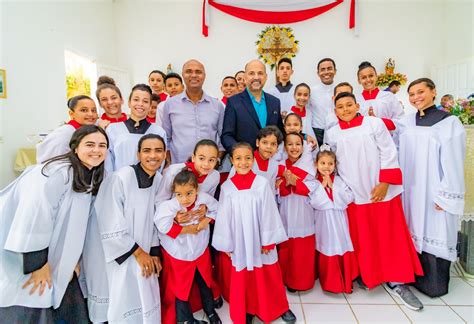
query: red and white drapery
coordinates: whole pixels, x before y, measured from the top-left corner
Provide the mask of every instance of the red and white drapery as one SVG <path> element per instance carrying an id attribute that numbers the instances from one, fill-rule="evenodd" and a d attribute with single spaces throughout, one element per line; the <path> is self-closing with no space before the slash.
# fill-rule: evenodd
<path id="1" fill-rule="evenodd" d="M 344 0 L 203 0 L 203 9 L 202 32 L 204 36 L 208 37 L 209 15 L 210 6 L 211 6 L 228 14 L 244 20 L 260 23 L 280 24 L 293 23 L 309 19 L 325 12 L 341 4 Z M 355 28 L 355 0 L 347 0 L 351 2 L 349 20 L 349 28 Z"/>

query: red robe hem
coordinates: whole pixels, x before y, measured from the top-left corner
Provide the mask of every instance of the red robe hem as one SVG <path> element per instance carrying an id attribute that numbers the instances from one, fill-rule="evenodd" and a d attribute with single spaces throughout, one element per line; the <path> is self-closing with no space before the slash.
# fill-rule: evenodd
<path id="1" fill-rule="evenodd" d="M 317 251 L 317 270 L 321 287 L 323 290 L 334 293 L 352 293 L 352 282 L 356 279 L 359 274 L 358 266 L 355 254 L 354 252 L 347 252 L 342 255 L 327 256 Z"/>

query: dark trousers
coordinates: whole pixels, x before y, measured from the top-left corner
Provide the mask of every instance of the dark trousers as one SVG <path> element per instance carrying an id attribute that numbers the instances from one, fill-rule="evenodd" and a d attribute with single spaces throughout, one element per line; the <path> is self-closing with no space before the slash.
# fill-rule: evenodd
<path id="1" fill-rule="evenodd" d="M 214 314 L 214 310 L 213 295 L 211 289 L 207 285 L 197 268 L 194 277 L 194 281 L 197 285 L 199 289 L 204 312 L 208 315 Z M 189 301 L 184 301 L 176 298 L 176 317 L 178 322 L 193 321 L 193 313 L 190 306 Z"/>
<path id="2" fill-rule="evenodd" d="M 319 147 L 325 142 L 323 142 L 324 138 L 324 129 L 314 128 L 313 129 L 314 133 L 316 137 L 317 142 Z"/>
<path id="3" fill-rule="evenodd" d="M 442 296 L 448 293 L 449 282 L 450 278 L 450 268 L 451 262 L 428 253 L 424 252 L 418 254 L 420 262 L 423 268 L 424 276 L 417 276 L 414 287 L 424 294 L 432 298 Z"/>

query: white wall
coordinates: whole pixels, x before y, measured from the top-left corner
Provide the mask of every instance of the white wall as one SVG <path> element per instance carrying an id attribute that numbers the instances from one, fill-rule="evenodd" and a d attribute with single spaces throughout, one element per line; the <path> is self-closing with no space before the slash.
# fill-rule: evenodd
<path id="1" fill-rule="evenodd" d="M 396 61 L 396 71 L 405 73 L 410 77 L 429 75 L 430 67 L 443 59 L 443 41 L 439 40 L 439 35 L 444 35 L 442 25 L 444 10 L 444 1 L 370 1 L 358 0 L 360 9 L 357 22 L 359 33 L 358 37 L 348 28 L 349 0 L 319 17 L 295 24 L 289 24 L 294 30 L 296 37 L 300 42 L 300 52 L 294 60 L 294 80 L 307 82 L 313 84 L 317 82 L 315 72 L 317 60 L 330 56 L 336 60 L 338 70 L 337 81 L 348 81 L 356 85 L 356 72 L 358 64 L 364 60 L 370 60 L 381 72 L 387 59 L 392 56 Z M 206 91 L 220 97 L 219 87 L 222 77 L 241 69 L 248 60 L 256 57 L 255 44 L 257 34 L 267 25 L 247 22 L 233 17 L 211 8 L 211 21 L 208 39 L 201 36 L 201 19 L 202 1 L 152 2 L 136 4 L 135 2 L 122 0 L 116 3 L 116 19 L 121 22 L 117 27 L 118 37 L 118 59 L 121 65 L 126 66 L 132 73 L 132 82 L 145 82 L 149 71 L 155 68 L 164 69 L 169 62 L 179 71 L 184 61 L 190 58 L 196 58 L 203 61 L 207 70 Z M 274 77 L 272 72 L 268 84 L 274 84 Z"/>
<path id="2" fill-rule="evenodd" d="M 8 99 L 0 99 L 2 113 L 0 117 L 0 135 L 3 139 L 0 150 L 1 155 L 0 188 L 14 178 L 13 165 L 16 152 L 19 147 L 32 145 L 26 140 L 26 135 L 47 131 L 56 127 L 67 119 L 64 49 L 69 49 L 97 61 L 116 64 L 116 36 L 112 1 L 76 2 L 16 2 L 0 2 L 1 46 L 0 67 L 7 70 Z"/>

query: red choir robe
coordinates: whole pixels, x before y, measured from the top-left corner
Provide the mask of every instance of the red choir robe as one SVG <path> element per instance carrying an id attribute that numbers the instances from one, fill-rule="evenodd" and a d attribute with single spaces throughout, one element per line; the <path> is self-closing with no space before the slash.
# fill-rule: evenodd
<path id="1" fill-rule="evenodd" d="M 317 240 L 316 251 L 317 249 L 317 271 L 322 289 L 334 293 L 352 293 L 352 282 L 359 274 L 357 262 L 349 232 L 349 228 L 346 210 L 347 206 L 354 200 L 354 196 L 351 190 L 342 180 L 339 176 L 330 175 L 333 183 L 332 189 L 328 187 L 324 188 L 322 185 L 318 185 L 316 190 L 311 193 L 310 198 L 311 205 L 315 210 L 315 229 Z M 319 173 L 317 179 L 320 183 L 324 180 Z"/>
<path id="2" fill-rule="evenodd" d="M 222 185 L 212 244 L 219 251 L 231 254 L 232 266 L 230 285 L 230 316 L 233 322 L 239 324 L 246 322 L 246 313 L 255 315 L 265 322 L 269 322 L 277 318 L 287 311 L 289 307 L 278 261 L 277 253 L 275 246 L 287 239 L 283 225 L 278 215 L 278 211 L 274 196 L 269 184 L 266 179 L 250 171 L 247 175 L 237 174 L 230 178 Z M 262 248 L 270 250 L 268 254 L 261 253 Z"/>
<path id="3" fill-rule="evenodd" d="M 397 150 L 390 134 L 381 119 L 369 116 L 358 116 L 349 122 L 342 121 L 328 130 L 327 135 L 328 144 L 337 155 L 337 169 L 340 176 L 354 193 L 354 203 L 350 204 L 347 211 L 348 215 L 350 232 L 358 262 L 361 276 L 365 284 L 370 288 L 385 282 L 394 282 L 407 283 L 415 281 L 415 276 L 423 274 L 405 219 L 400 196 L 402 192 L 402 174 L 399 167 Z M 386 196 L 382 202 L 371 203 L 371 193 L 374 187 L 381 182 L 390 183 Z"/>
<path id="4" fill-rule="evenodd" d="M 316 182 L 313 174 L 304 171 L 313 168 L 311 163 L 301 158 L 293 164 L 288 158 L 283 165 L 280 166 L 280 175 L 286 169 L 299 177 L 295 186 L 288 185 L 283 177 L 279 188 L 280 200 L 280 214 L 286 233 L 289 237 L 288 241 L 282 243 L 278 245 L 278 256 L 284 282 L 287 287 L 292 289 L 301 291 L 313 288 L 315 280 L 317 276 L 315 263 L 316 243 L 314 217 L 314 213 L 313 209 L 309 203 L 308 196 L 316 187 Z"/>

